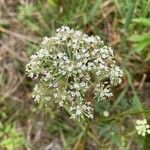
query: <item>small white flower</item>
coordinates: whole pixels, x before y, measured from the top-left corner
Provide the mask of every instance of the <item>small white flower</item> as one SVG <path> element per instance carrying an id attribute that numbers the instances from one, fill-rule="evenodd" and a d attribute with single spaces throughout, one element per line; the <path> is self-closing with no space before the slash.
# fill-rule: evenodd
<path id="1" fill-rule="evenodd" d="M 54 93 L 54 98 L 58 98 L 58 94 L 56 93 Z"/>
<path id="2" fill-rule="evenodd" d="M 112 84 L 116 85 L 121 84 L 122 80 L 121 79 L 123 75 L 123 71 L 117 66 L 115 66 L 115 67 L 111 69 L 110 75 L 110 79 L 111 83 Z"/>
<path id="3" fill-rule="evenodd" d="M 136 120 L 136 124 L 135 128 L 136 128 L 138 134 L 144 136 L 146 135 L 147 134 L 145 133 L 150 134 L 150 125 L 147 124 L 147 120 L 145 119 L 141 120 Z"/>
<path id="4" fill-rule="evenodd" d="M 49 39 L 48 37 L 44 37 L 42 43 L 40 44 L 44 45 L 47 44 L 47 43 Z"/>
<path id="5" fill-rule="evenodd" d="M 109 112 L 108 111 L 104 111 L 103 113 L 104 117 L 108 117 L 109 116 Z"/>

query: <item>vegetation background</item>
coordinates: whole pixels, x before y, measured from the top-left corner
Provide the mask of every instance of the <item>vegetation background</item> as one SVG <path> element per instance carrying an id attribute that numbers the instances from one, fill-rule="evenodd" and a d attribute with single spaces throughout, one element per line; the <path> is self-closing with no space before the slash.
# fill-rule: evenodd
<path id="1" fill-rule="evenodd" d="M 150 150 L 150 136 L 142 137 L 138 135 L 135 130 L 135 119 L 146 118 L 150 122 L 150 0 L 0 0 L 0 150 Z M 79 29 L 90 35 L 98 34 L 114 49 L 117 61 L 121 65 L 125 72 L 124 81 L 122 85 L 114 89 L 114 96 L 110 101 L 105 104 L 105 110 L 99 109 L 98 105 L 95 106 L 95 118 L 90 124 L 87 131 L 84 126 L 78 122 L 73 121 L 69 119 L 69 115 L 63 110 L 59 109 L 55 106 L 51 107 L 40 108 L 32 99 L 32 88 L 35 83 L 25 76 L 25 66 L 29 59 L 31 54 L 38 50 L 43 36 L 50 36 L 54 33 L 56 28 L 60 27 L 63 25 L 67 25 L 75 29 Z M 103 113 L 106 109 L 110 114 L 108 117 L 104 117 Z"/>

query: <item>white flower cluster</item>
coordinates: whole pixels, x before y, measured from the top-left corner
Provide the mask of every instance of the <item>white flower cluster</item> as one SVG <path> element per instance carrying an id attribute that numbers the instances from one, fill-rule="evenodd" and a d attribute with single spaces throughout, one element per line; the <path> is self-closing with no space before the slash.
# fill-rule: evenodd
<path id="1" fill-rule="evenodd" d="M 91 108 L 91 103 L 89 102 L 85 102 L 83 105 L 81 102 L 77 105 L 73 106 L 70 107 L 71 117 L 73 119 L 78 118 L 76 117 L 80 117 L 83 118 L 84 116 L 84 115 L 89 118 L 93 119 L 93 114 L 91 113 L 93 110 L 92 106 Z"/>
<path id="2" fill-rule="evenodd" d="M 89 118 L 93 118 L 93 106 L 94 100 L 101 101 L 113 96 L 111 88 L 121 83 L 122 81 L 123 72 L 115 63 L 113 51 L 110 47 L 106 46 L 99 36 L 89 36 L 85 34 L 78 30 L 73 30 L 66 26 L 64 26 L 56 30 L 56 35 L 53 37 L 45 37 L 42 43 L 42 47 L 36 54 L 32 55 L 30 61 L 26 67 L 26 71 L 29 77 L 39 79 L 39 84 L 35 86 L 33 95 L 34 99 L 38 102 L 42 101 L 47 102 L 51 100 L 55 101 L 58 105 L 63 107 L 67 109 L 70 113 L 72 118 L 82 118 L 86 117 Z"/>
<path id="3" fill-rule="evenodd" d="M 145 136 L 147 134 L 145 133 L 150 134 L 150 125 L 147 124 L 147 120 L 145 119 L 141 120 L 136 120 L 136 129 L 139 135 Z"/>

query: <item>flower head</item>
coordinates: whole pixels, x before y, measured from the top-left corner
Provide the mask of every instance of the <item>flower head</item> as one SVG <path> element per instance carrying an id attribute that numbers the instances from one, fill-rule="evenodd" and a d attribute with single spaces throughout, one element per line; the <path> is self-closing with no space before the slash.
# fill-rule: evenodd
<path id="1" fill-rule="evenodd" d="M 33 96 L 35 101 L 39 102 L 43 101 L 45 104 L 49 101 L 54 101 L 60 106 L 66 108 L 70 113 L 72 118 L 81 118 L 85 117 L 89 118 L 93 118 L 93 107 L 94 101 L 101 101 L 105 100 L 113 95 L 111 91 L 112 87 L 121 83 L 123 74 L 122 70 L 117 66 L 114 60 L 114 56 L 113 51 L 110 47 L 106 46 L 99 36 L 89 36 L 85 34 L 78 30 L 74 30 L 66 26 L 64 26 L 56 30 L 55 36 L 49 38 L 47 37 L 43 38 L 42 47 L 36 54 L 32 55 L 29 63 L 27 64 L 26 69 L 28 76 L 35 79 L 39 78 L 39 83 L 35 87 Z"/>
<path id="2" fill-rule="evenodd" d="M 141 120 L 136 120 L 136 129 L 139 135 L 145 136 L 147 134 L 145 133 L 150 134 L 150 125 L 147 124 L 147 120 L 145 119 Z"/>

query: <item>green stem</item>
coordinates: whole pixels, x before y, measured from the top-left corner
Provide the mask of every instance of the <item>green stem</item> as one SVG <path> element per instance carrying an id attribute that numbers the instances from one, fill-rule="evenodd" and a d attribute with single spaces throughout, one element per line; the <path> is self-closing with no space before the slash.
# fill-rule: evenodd
<path id="1" fill-rule="evenodd" d="M 148 110 L 140 111 L 136 111 L 132 112 L 134 111 L 130 112 L 129 111 L 127 112 L 121 113 L 116 115 L 110 116 L 112 117 L 109 117 L 105 118 L 107 117 L 103 117 L 99 120 L 100 119 L 97 119 L 92 122 L 92 124 L 99 123 L 101 121 L 109 121 L 117 119 L 124 116 L 131 115 L 141 114 L 146 113 L 150 113 L 150 109 L 146 109 Z"/>

